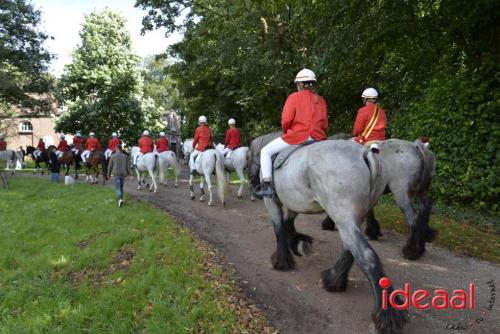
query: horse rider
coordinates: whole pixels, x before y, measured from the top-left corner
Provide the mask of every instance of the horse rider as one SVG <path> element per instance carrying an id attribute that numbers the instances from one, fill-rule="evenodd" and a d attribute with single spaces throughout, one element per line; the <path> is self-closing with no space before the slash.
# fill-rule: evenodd
<path id="1" fill-rule="evenodd" d="M 141 137 L 138 142 L 138 145 L 140 149 L 140 152 L 134 158 L 134 166 L 136 166 L 138 161 L 140 157 L 147 153 L 153 152 L 153 141 L 150 136 L 150 132 L 148 130 L 144 130 Z"/>
<path id="2" fill-rule="evenodd" d="M 91 153 L 99 149 L 100 144 L 99 139 L 95 138 L 95 134 L 94 132 L 90 132 L 88 137 L 85 143 L 85 149 L 81 155 L 82 161 L 84 163 L 86 163 L 87 158 L 89 157 Z"/>
<path id="3" fill-rule="evenodd" d="M 232 118 L 228 120 L 229 129 L 227 129 L 225 137 L 225 147 L 223 151 L 223 155 L 226 156 L 228 153 L 237 148 L 240 147 L 240 130 L 236 127 L 236 123 L 235 119 Z"/>
<path id="4" fill-rule="evenodd" d="M 70 150 L 76 155 L 78 155 L 79 152 L 83 146 L 85 140 L 84 139 L 79 131 L 77 131 L 73 139 L 73 148 Z"/>
<path id="5" fill-rule="evenodd" d="M 328 126 L 328 120 L 327 105 L 325 99 L 316 93 L 316 75 L 311 69 L 302 69 L 296 76 L 294 81 L 298 91 L 289 95 L 284 105 L 281 117 L 282 135 L 269 143 L 261 150 L 260 161 L 261 165 L 262 179 L 260 190 L 254 193 L 254 196 L 261 199 L 265 197 L 272 198 L 273 194 L 272 185 L 272 156 L 278 153 L 292 145 L 298 145 L 303 144 L 309 141 L 321 141 L 327 138 L 326 133 Z"/>
<path id="6" fill-rule="evenodd" d="M 369 145 L 374 142 L 381 141 L 386 139 L 386 135 L 385 131 L 387 123 L 387 120 L 385 112 L 377 103 L 378 93 L 374 88 L 368 88 L 363 91 L 362 96 L 364 106 L 358 110 L 353 130 L 353 134 L 357 137 L 353 139 L 360 144 Z"/>
<path id="7" fill-rule="evenodd" d="M 121 143 L 116 132 L 113 132 L 112 134 L 112 138 L 109 140 L 107 149 L 106 150 L 104 154 L 106 159 L 109 159 L 112 154 L 115 153 L 116 147 L 118 144 L 122 144 Z"/>
<path id="8" fill-rule="evenodd" d="M 6 151 L 7 147 L 7 142 L 5 140 L 3 135 L 0 135 L 0 151 Z"/>
<path id="9" fill-rule="evenodd" d="M 60 140 L 56 150 L 55 153 L 59 160 L 61 158 L 64 152 L 69 150 L 69 146 L 66 140 L 65 141 L 65 136 L 64 134 L 60 134 Z"/>
<path id="10" fill-rule="evenodd" d="M 196 175 L 196 171 L 195 160 L 198 155 L 204 151 L 212 147 L 212 133 L 211 129 L 207 125 L 207 116 L 200 116 L 198 120 L 199 126 L 195 129 L 195 134 L 192 145 L 194 150 L 190 156 L 189 164 L 191 171 L 192 175 Z"/>
<path id="11" fill-rule="evenodd" d="M 33 153 L 35 159 L 41 156 L 42 152 L 44 152 L 46 148 L 45 145 L 45 143 L 42 138 L 40 138 L 36 149 Z"/>
<path id="12" fill-rule="evenodd" d="M 163 131 L 159 133 L 159 137 L 156 141 L 156 152 L 159 153 L 170 150 L 168 138 L 167 140 L 165 133 Z"/>

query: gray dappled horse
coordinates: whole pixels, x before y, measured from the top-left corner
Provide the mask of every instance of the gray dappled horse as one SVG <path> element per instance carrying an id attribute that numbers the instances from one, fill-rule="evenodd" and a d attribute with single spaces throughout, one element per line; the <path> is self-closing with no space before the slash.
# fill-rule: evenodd
<path id="1" fill-rule="evenodd" d="M 239 188 L 237 194 L 237 198 L 241 199 L 243 195 L 243 191 L 246 180 L 244 174 L 244 169 L 248 166 L 247 159 L 249 147 L 239 147 L 231 151 L 230 158 L 224 157 L 224 165 L 226 169 L 228 182 L 230 182 L 230 172 L 235 170 L 240 180 Z M 225 147 L 223 144 L 217 144 L 215 149 L 222 155 L 222 153 Z"/>
<path id="2" fill-rule="evenodd" d="M 208 187 L 209 197 L 208 205 L 213 206 L 213 199 L 212 190 L 211 175 L 216 173 L 218 193 L 220 199 L 223 206 L 225 205 L 225 195 L 229 190 L 228 183 L 225 174 L 224 158 L 221 153 L 220 153 L 214 149 L 207 149 L 196 156 L 195 163 L 196 171 L 200 176 L 200 190 L 201 192 L 200 201 L 205 201 L 204 181 L 206 181 Z M 190 189 L 190 197 L 193 201 L 195 197 L 194 190 L 194 175 L 190 173 L 189 183 Z"/>
<path id="3" fill-rule="evenodd" d="M 390 139 L 379 144 L 381 160 L 385 167 L 384 174 L 387 184 L 386 191 L 392 191 L 397 204 L 405 215 L 405 219 L 410 231 L 410 235 L 403 249 L 403 256 L 408 259 L 414 260 L 420 257 L 425 251 L 425 242 L 430 242 L 435 238 L 436 232 L 428 225 L 432 206 L 429 191 L 432 178 L 435 168 L 435 156 L 420 139 L 412 142 L 394 139 Z M 281 131 L 257 137 L 251 144 L 249 154 L 249 176 L 251 189 L 260 183 L 260 149 L 275 138 L 281 135 Z M 371 240 L 376 240 L 381 235 L 380 226 L 374 215 L 372 207 L 367 216 L 367 223 L 365 232 Z M 323 222 L 323 230 L 334 230 L 335 224 L 328 215 Z M 328 138 L 329 140 L 350 138 L 349 134 L 338 134 Z M 416 202 L 416 211 L 412 203 Z"/>
<path id="4" fill-rule="evenodd" d="M 359 227 L 369 211 L 382 195 L 386 186 L 382 167 L 377 153 L 355 142 L 343 140 L 327 140 L 303 147 L 293 152 L 286 164 L 274 171 L 273 178 L 276 194 L 273 198 L 264 198 L 265 204 L 272 216 L 272 220 L 278 246 L 271 258 L 274 269 L 285 271 L 294 268 L 294 260 L 291 251 L 300 256 L 300 243 L 304 246 L 310 244 L 311 237 L 295 232 L 294 221 L 298 214 L 314 214 L 326 212 L 336 223 L 342 243 L 342 255 L 335 265 L 321 273 L 324 288 L 329 291 L 342 291 L 346 289 L 349 272 L 355 260 L 371 284 L 374 300 L 371 329 L 374 333 L 392 334 L 401 333 L 406 319 L 406 312 L 394 309 L 390 304 L 387 309 L 382 309 L 382 290 L 378 281 L 385 276 L 383 268 L 378 256 L 364 237 Z M 392 293 L 392 287 L 388 287 L 387 294 Z"/>
<path id="5" fill-rule="evenodd" d="M 425 251 L 425 242 L 430 242 L 435 239 L 436 231 L 429 226 L 432 203 L 430 196 L 430 186 L 435 170 L 435 156 L 428 148 L 428 144 L 419 139 L 412 142 L 396 139 L 389 139 L 379 143 L 380 159 L 383 166 L 385 180 L 387 187 L 386 192 L 391 192 L 394 196 L 394 200 L 405 216 L 405 220 L 410 232 L 407 242 L 403 249 L 403 255 L 406 259 L 415 260 L 421 257 Z M 376 240 L 380 235 L 380 226 L 375 217 L 373 208 L 371 208 L 367 217 L 367 224 L 365 232 L 371 240 Z M 326 217 L 322 224 L 324 229 L 333 230 L 335 225 L 330 217 Z"/>

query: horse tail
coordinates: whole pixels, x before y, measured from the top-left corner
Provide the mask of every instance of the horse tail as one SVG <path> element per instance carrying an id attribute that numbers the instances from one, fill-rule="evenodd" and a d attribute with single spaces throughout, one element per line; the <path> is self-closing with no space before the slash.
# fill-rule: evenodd
<path id="1" fill-rule="evenodd" d="M 370 172 L 370 194 L 375 188 L 375 184 L 378 177 L 381 173 L 381 161 L 380 163 L 378 144 L 373 144 L 369 147 L 365 147 L 363 153 L 363 157 L 366 164 Z"/>
<path id="2" fill-rule="evenodd" d="M 177 157 L 174 152 L 172 152 L 171 157 L 170 165 L 171 165 L 174 171 L 174 173 L 177 177 L 179 175 L 181 171 L 181 167 L 177 160 Z"/>
<path id="3" fill-rule="evenodd" d="M 219 151 L 214 150 L 216 161 L 215 167 L 216 171 L 217 180 L 219 196 L 223 205 L 225 205 L 225 192 L 229 192 L 229 188 L 227 180 L 225 176 L 225 173 L 224 158 L 221 153 L 217 152 Z"/>
<path id="4" fill-rule="evenodd" d="M 416 183 L 417 184 L 416 195 L 415 199 L 417 204 L 418 209 L 417 224 L 421 229 L 424 241 L 431 242 L 437 237 L 437 231 L 429 226 L 429 222 L 432 209 L 432 200 L 430 194 L 430 188 L 435 169 L 435 156 L 428 148 L 428 143 L 419 139 L 415 141 L 415 145 L 421 159 L 422 165 L 420 176 Z"/>

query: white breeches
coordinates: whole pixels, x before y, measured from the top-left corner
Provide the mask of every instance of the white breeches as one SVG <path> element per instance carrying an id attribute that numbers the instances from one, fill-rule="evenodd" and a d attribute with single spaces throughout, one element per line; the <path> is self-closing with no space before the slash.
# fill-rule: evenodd
<path id="1" fill-rule="evenodd" d="M 87 158 L 88 158 L 91 152 L 90 150 L 84 150 L 81 155 L 82 160 L 85 164 Z"/>
<path id="2" fill-rule="evenodd" d="M 260 159 L 262 175 L 262 180 L 270 180 L 272 177 L 272 156 L 273 156 L 292 145 L 287 143 L 280 137 L 278 137 L 265 146 L 261 151 Z"/>
<path id="3" fill-rule="evenodd" d="M 33 153 L 33 155 L 36 157 L 34 158 L 38 158 L 41 154 L 41 151 L 38 149 L 36 149 Z"/>
<path id="4" fill-rule="evenodd" d="M 57 158 L 61 158 L 64 152 L 65 151 L 62 151 L 56 150 L 55 153 L 57 157 Z"/>
<path id="5" fill-rule="evenodd" d="M 226 147 L 222 152 L 222 153 L 224 156 L 228 153 L 232 151 L 232 149 Z"/>
<path id="6" fill-rule="evenodd" d="M 192 171 L 196 169 L 195 160 L 198 155 L 199 154 L 203 152 L 196 150 L 195 150 L 190 154 L 189 167 L 190 165 L 190 170 Z"/>
<path id="7" fill-rule="evenodd" d="M 110 158 L 112 154 L 112 150 L 110 149 L 106 149 L 106 151 L 104 153 L 106 159 L 109 159 Z"/>
<path id="8" fill-rule="evenodd" d="M 76 148 L 74 146 L 71 150 L 74 154 L 78 154 L 79 152 L 80 151 Z"/>

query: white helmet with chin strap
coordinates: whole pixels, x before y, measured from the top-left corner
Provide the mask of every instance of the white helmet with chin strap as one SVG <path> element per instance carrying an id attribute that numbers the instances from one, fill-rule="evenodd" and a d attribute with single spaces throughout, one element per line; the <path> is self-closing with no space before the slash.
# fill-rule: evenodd
<path id="1" fill-rule="evenodd" d="M 90 136 L 95 136 L 95 133 L 94 132 L 90 132 L 89 135 Z"/>
<path id="2" fill-rule="evenodd" d="M 207 117 L 205 116 L 200 116 L 198 120 L 199 123 L 205 123 L 206 125 L 207 121 Z"/>
<path id="3" fill-rule="evenodd" d="M 232 118 L 228 120 L 228 124 L 231 125 L 235 125 L 236 123 L 235 119 Z"/>
<path id="4" fill-rule="evenodd" d="M 378 93 L 376 89 L 372 88 L 368 88 L 364 90 L 361 97 L 364 98 L 368 98 L 377 99 L 378 97 Z"/>
<path id="5" fill-rule="evenodd" d="M 142 134 L 142 135 L 146 136 L 150 136 L 150 132 L 148 130 L 144 130 Z"/>
<path id="6" fill-rule="evenodd" d="M 60 134 L 60 139 L 65 139 L 65 135 L 64 134 Z"/>
<path id="7" fill-rule="evenodd" d="M 118 137 L 118 134 L 115 132 L 113 132 L 112 135 L 112 137 Z"/>
<path id="8" fill-rule="evenodd" d="M 81 137 L 81 133 L 80 132 L 76 132 L 75 137 Z"/>
<path id="9" fill-rule="evenodd" d="M 300 70 L 297 74 L 294 81 L 295 83 L 300 82 L 308 82 L 312 81 L 316 82 L 316 76 L 314 72 L 312 70 L 304 68 L 305 69 Z"/>
<path id="10" fill-rule="evenodd" d="M 161 137 L 165 137 L 165 131 L 164 133 L 163 131 L 159 133 L 160 138 Z"/>

